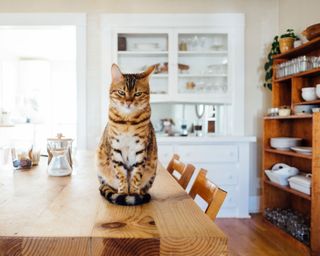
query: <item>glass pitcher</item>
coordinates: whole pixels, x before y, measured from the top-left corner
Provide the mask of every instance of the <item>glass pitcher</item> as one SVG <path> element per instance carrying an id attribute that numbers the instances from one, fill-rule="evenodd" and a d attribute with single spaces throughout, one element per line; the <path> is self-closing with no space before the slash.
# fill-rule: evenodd
<path id="1" fill-rule="evenodd" d="M 67 176 L 71 174 L 72 172 L 72 160 L 71 156 L 72 152 L 72 144 L 73 140 L 69 138 L 65 138 L 61 133 L 58 133 L 56 138 L 51 138 L 47 139 L 48 162 L 48 174 L 51 176 Z"/>

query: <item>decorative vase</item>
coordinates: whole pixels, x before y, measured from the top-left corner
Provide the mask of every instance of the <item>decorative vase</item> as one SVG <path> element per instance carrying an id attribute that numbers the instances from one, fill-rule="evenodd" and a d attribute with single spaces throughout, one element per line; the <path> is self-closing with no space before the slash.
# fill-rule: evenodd
<path id="1" fill-rule="evenodd" d="M 279 41 L 279 45 L 281 53 L 284 53 L 294 48 L 294 38 L 290 37 L 286 37 L 284 38 L 280 38 Z"/>

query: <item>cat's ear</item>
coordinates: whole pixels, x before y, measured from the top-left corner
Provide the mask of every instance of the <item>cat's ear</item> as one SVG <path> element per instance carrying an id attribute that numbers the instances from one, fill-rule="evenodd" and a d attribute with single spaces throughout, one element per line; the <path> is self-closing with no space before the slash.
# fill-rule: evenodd
<path id="1" fill-rule="evenodd" d="M 154 71 L 156 67 L 156 65 L 151 65 L 153 66 L 149 66 L 142 74 L 143 77 L 146 78 L 150 78 L 151 75 Z"/>
<path id="2" fill-rule="evenodd" d="M 116 83 L 121 82 L 124 78 L 122 73 L 121 72 L 120 68 L 117 66 L 119 65 L 113 64 L 111 68 L 112 79 L 112 83 Z"/>

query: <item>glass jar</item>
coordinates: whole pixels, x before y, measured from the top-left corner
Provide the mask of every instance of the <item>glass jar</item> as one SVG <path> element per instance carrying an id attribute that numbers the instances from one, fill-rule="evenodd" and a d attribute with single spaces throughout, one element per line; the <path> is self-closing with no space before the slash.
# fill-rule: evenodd
<path id="1" fill-rule="evenodd" d="M 48 174 L 51 176 L 67 176 L 71 174 L 72 172 L 72 156 L 71 158 L 72 152 L 72 139 L 66 138 L 61 134 L 58 134 L 56 138 L 50 138 L 47 140 L 48 162 Z"/>

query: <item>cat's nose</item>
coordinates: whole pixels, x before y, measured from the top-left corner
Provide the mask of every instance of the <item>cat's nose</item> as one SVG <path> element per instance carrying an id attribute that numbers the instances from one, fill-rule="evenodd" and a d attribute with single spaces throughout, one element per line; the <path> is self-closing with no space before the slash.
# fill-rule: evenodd
<path id="1" fill-rule="evenodd" d="M 133 101 L 126 101 L 126 104 L 129 108 L 131 106 L 132 102 Z"/>

